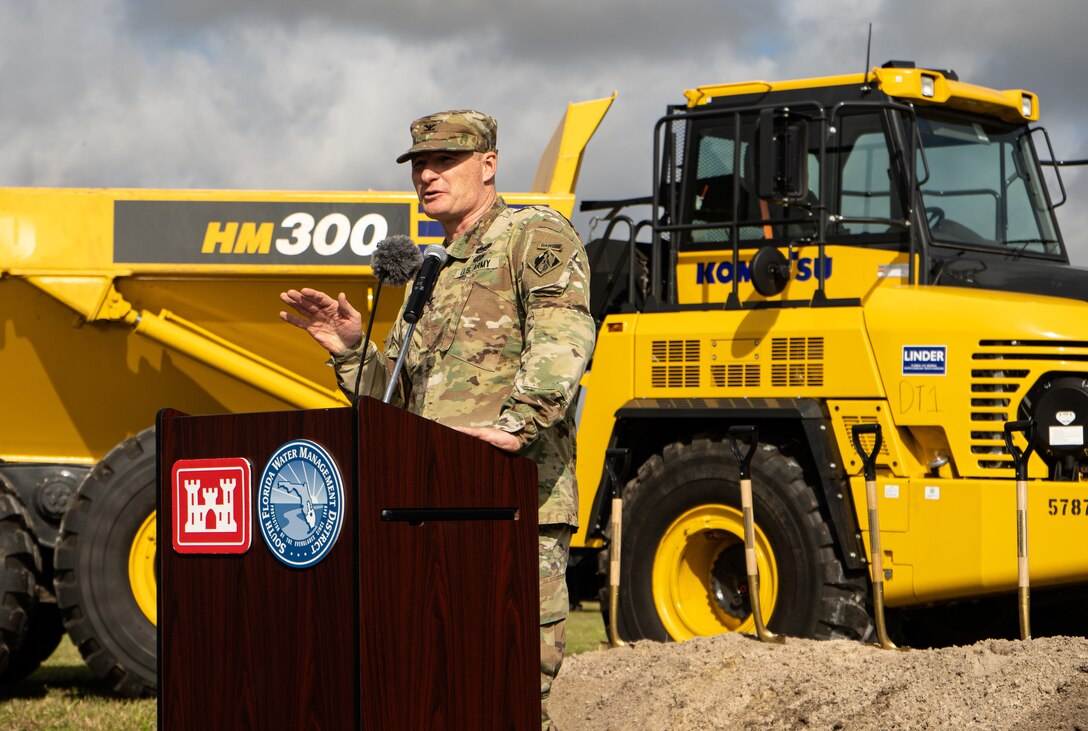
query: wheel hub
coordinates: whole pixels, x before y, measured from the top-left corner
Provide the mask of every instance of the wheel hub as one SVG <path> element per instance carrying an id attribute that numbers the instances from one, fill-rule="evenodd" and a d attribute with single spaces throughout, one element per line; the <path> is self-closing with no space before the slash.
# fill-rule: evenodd
<path id="1" fill-rule="evenodd" d="M 151 623 L 157 625 L 157 608 L 156 597 L 157 593 L 156 558 L 157 547 L 156 524 L 156 513 L 154 510 L 143 522 L 134 537 L 130 551 L 128 565 L 129 583 L 137 604 L 142 612 Z"/>
<path id="2" fill-rule="evenodd" d="M 712 595 L 723 612 L 739 620 L 743 620 L 751 614 L 751 607 L 744 555 L 743 543 L 732 542 L 720 551 L 712 567 L 711 580 Z"/>
<path id="3" fill-rule="evenodd" d="M 732 631 L 755 632 L 755 626 L 751 614 L 744 554 L 743 519 L 740 511 L 730 505 L 700 505 L 683 513 L 664 532 L 655 555 L 652 581 L 655 607 L 668 634 L 676 641 Z M 765 617 L 769 622 L 773 612 L 778 584 L 777 566 L 768 539 L 756 525 L 755 545 L 760 576 L 760 597 Z"/>

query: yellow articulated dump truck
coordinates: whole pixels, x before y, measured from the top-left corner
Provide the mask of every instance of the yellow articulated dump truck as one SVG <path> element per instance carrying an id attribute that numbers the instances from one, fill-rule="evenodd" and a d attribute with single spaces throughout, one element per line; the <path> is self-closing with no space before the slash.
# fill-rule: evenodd
<path id="1" fill-rule="evenodd" d="M 66 629 L 91 669 L 123 696 L 153 693 L 156 685 L 156 459 L 153 426 L 157 410 L 168 405 L 193 414 L 346 406 L 321 349 L 279 320 L 279 291 L 306 285 L 347 294 L 358 305 L 371 306 L 376 283 L 368 261 L 378 242 L 395 234 L 410 235 L 421 245 L 442 241 L 441 227 L 421 214 L 414 193 L 17 189 L 0 189 L 0 571 L 0 681 L 10 683 L 32 671 L 53 651 Z M 544 204 L 571 215 L 581 153 L 613 99 L 571 104 L 541 163 L 533 193 L 507 195 L 510 204 Z M 383 339 L 402 298 L 388 287 L 379 299 L 374 334 Z"/>
<path id="2" fill-rule="evenodd" d="M 863 74 L 772 83 L 757 81 L 694 88 L 655 125 L 653 196 L 641 201 L 582 203 L 588 209 L 649 202 L 654 216 L 643 223 L 613 211 L 609 240 L 592 244 L 591 261 L 616 262 L 615 272 L 593 271 L 601 325 L 578 428 L 582 526 L 574 542 L 581 562 L 606 574 L 612 557 L 612 487 L 606 457 L 630 464 L 622 491 L 616 621 L 619 638 L 675 639 L 755 628 L 746 560 L 738 459 L 749 446 L 759 604 L 773 632 L 820 638 L 867 638 L 874 629 L 865 462 L 873 463 L 885 604 L 893 609 L 952 605 L 999 597 L 959 625 L 997 631 L 991 619 L 1017 619 L 1020 554 L 1015 462 L 1026 455 L 1026 562 L 1039 600 L 1069 595 L 1088 580 L 1088 449 L 1088 271 L 1072 268 L 1056 222 L 1038 149 L 1052 157 L 1034 94 L 1020 90 L 997 91 L 961 82 L 954 73 L 892 62 Z M 892 631 L 935 617 L 949 629 L 959 610 L 944 613 L 896 611 Z"/>

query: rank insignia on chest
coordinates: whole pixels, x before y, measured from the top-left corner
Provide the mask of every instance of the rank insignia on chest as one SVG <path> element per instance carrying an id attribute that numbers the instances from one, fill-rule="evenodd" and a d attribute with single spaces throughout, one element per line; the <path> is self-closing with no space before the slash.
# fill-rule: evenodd
<path id="1" fill-rule="evenodd" d="M 553 270 L 561 264 L 561 261 L 554 251 L 546 249 L 539 249 L 537 253 L 528 265 L 538 276 L 542 276 Z"/>

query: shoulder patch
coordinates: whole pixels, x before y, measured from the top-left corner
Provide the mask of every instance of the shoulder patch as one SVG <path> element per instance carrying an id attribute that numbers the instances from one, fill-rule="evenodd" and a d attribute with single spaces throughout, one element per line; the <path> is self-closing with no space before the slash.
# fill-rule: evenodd
<path id="1" fill-rule="evenodd" d="M 527 231 L 524 263 L 526 278 L 525 283 L 530 291 L 545 286 L 557 284 L 568 267 L 577 250 L 578 244 L 577 239 L 544 225 L 534 225 Z"/>
<path id="2" fill-rule="evenodd" d="M 562 264 L 562 262 L 557 254 L 557 249 L 562 250 L 561 244 L 554 244 L 540 243 L 532 253 L 529 263 L 530 269 L 539 276 L 542 277 Z"/>
<path id="3" fill-rule="evenodd" d="M 511 217 L 514 229 L 519 231 L 516 258 L 522 268 L 522 285 L 525 291 L 535 291 L 559 285 L 567 280 L 571 261 L 576 255 L 581 246 L 579 237 L 567 220 L 559 213 L 549 208 L 538 206 L 527 206 L 513 212 Z"/>

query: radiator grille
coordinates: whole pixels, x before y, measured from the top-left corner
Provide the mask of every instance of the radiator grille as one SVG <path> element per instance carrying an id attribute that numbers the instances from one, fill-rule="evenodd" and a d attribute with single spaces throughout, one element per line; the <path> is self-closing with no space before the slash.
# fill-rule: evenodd
<path id="1" fill-rule="evenodd" d="M 1004 423 L 1015 419 L 1015 409 L 1019 399 L 1014 396 L 1024 387 L 1030 370 L 1009 368 L 973 369 L 971 373 L 971 388 L 970 411 L 971 421 L 970 452 L 976 458 L 979 469 L 1008 471 L 1013 467 L 1004 442 Z M 1012 359 L 1018 357 L 1010 353 L 977 352 L 972 355 L 972 360 L 976 362 Z M 979 345 L 998 344 L 994 341 L 981 341 Z M 1007 341 L 1000 345 L 1008 347 Z"/>

